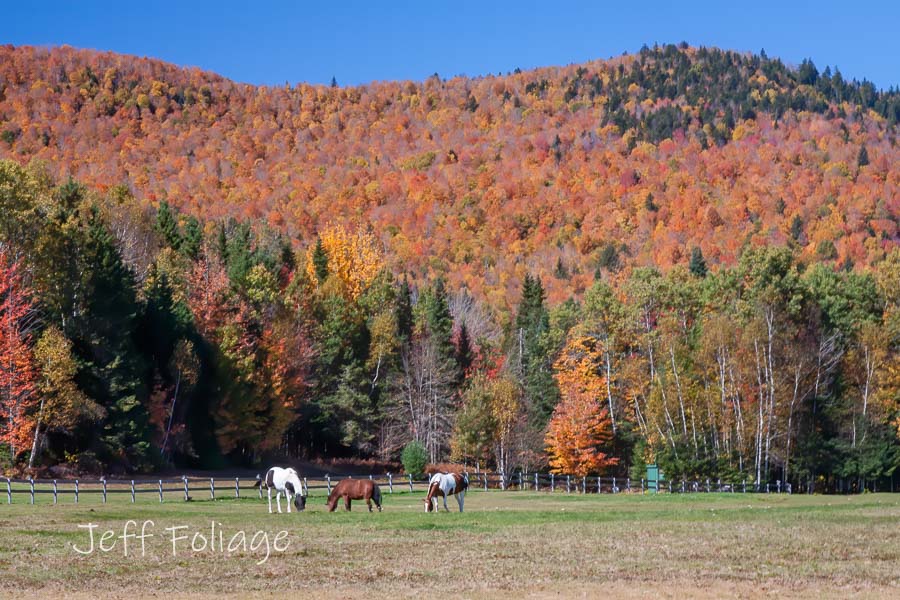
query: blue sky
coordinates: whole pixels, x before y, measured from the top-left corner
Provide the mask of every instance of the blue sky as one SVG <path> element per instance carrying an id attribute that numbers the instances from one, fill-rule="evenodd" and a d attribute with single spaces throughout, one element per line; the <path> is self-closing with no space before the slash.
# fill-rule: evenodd
<path id="1" fill-rule="evenodd" d="M 407 79 L 421 80 L 437 71 L 443 78 L 461 74 L 473 76 L 542 66 L 575 63 L 637 51 L 644 44 L 679 42 L 758 52 L 761 48 L 793 65 L 810 56 L 821 70 L 825 65 L 838 66 L 845 78 L 867 78 L 883 89 L 900 84 L 900 1 L 865 2 L 736 0 L 712 2 L 601 1 L 593 2 L 500 2 L 456 0 L 449 2 L 264 2 L 201 1 L 161 2 L 41 1 L 8 3 L 0 20 L 0 43 L 48 45 L 63 44 L 154 57 L 181 65 L 198 66 L 242 82 L 272 84 L 305 82 L 328 83 L 333 75 L 341 85 L 380 80 Z"/>

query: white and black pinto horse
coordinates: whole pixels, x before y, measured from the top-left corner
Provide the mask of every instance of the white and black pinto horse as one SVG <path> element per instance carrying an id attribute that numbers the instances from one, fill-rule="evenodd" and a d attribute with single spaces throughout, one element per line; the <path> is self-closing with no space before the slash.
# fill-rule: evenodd
<path id="1" fill-rule="evenodd" d="M 468 487 L 468 478 L 464 475 L 456 473 L 436 473 L 431 478 L 429 483 L 428 494 L 424 500 L 426 512 L 438 511 L 437 501 L 439 496 L 443 497 L 443 502 L 445 510 L 449 512 L 447 504 L 447 497 L 451 495 L 455 496 L 459 507 L 459 511 L 463 513 L 465 493 Z"/>
<path id="2" fill-rule="evenodd" d="M 267 472 L 261 483 L 266 486 L 269 512 L 272 513 L 271 493 L 272 489 L 276 489 L 276 500 L 278 513 L 282 512 L 280 501 L 281 494 L 283 493 L 287 502 L 287 513 L 291 512 L 291 499 L 299 512 L 304 510 L 306 502 L 306 493 L 298 474 L 293 468 L 272 467 Z"/>

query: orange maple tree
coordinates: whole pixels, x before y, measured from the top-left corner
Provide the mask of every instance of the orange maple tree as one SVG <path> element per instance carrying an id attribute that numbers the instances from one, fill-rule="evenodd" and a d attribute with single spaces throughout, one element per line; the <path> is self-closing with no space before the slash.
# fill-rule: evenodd
<path id="1" fill-rule="evenodd" d="M 619 459 L 610 457 L 603 449 L 612 440 L 612 421 L 607 408 L 602 406 L 603 379 L 598 375 L 595 363 L 595 346 L 589 338 L 573 334 L 554 366 L 561 394 L 561 398 L 552 415 L 545 440 L 552 470 L 556 472 L 583 476 L 600 473 L 617 463 Z"/>
<path id="2" fill-rule="evenodd" d="M 29 412 L 37 400 L 36 387 L 37 373 L 32 352 L 29 322 L 35 316 L 30 291 L 24 283 L 20 263 L 10 259 L 8 251 L 0 246 L 0 420 L 0 443 L 8 444 L 13 457 L 25 449 L 32 436 L 34 423 Z"/>

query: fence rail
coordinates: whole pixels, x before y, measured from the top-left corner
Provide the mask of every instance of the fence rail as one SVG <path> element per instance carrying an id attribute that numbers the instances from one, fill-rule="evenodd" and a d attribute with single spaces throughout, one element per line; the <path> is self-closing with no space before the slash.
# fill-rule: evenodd
<path id="1" fill-rule="evenodd" d="M 175 479 L 78 479 L 70 480 L 48 479 L 17 479 L 5 478 L 7 504 L 13 504 L 13 498 L 25 496 L 29 504 L 35 504 L 35 496 L 52 493 L 54 505 L 66 498 L 77 504 L 82 495 L 100 496 L 105 504 L 109 494 L 130 494 L 131 503 L 136 503 L 139 494 L 153 494 L 160 504 L 176 493 L 183 502 L 198 498 L 213 500 L 228 498 L 263 498 L 260 474 L 253 477 L 241 476 L 197 477 L 185 476 Z M 595 477 L 519 472 L 509 475 L 492 472 L 467 472 L 470 490 L 535 491 L 566 494 L 671 493 L 792 493 L 791 485 L 780 482 L 757 484 L 745 481 L 695 480 L 661 481 L 633 480 L 629 478 Z M 386 493 L 427 491 L 428 478 L 415 478 L 410 475 L 386 473 L 377 475 L 349 475 L 303 478 L 303 484 L 307 494 L 311 490 L 323 490 L 329 494 L 333 484 L 344 478 L 371 479 L 384 488 Z"/>

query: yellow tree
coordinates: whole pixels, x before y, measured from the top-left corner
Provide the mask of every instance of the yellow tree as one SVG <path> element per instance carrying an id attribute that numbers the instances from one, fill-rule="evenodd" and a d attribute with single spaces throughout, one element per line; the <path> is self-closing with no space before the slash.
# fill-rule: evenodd
<path id="1" fill-rule="evenodd" d="M 375 236 L 365 231 L 352 232 L 338 224 L 328 226 L 320 232 L 318 244 L 307 253 L 306 271 L 310 281 L 322 283 L 326 277 L 340 282 L 343 293 L 349 300 L 356 300 L 369 286 L 384 266 L 383 253 Z M 322 264 L 321 252 L 323 252 L 328 263 Z"/>
<path id="2" fill-rule="evenodd" d="M 34 357 L 40 372 L 37 384 L 40 400 L 32 442 L 32 451 L 29 460 L 29 469 L 33 466 L 40 451 L 42 442 L 42 436 L 48 429 L 70 429 L 84 421 L 100 421 L 105 415 L 105 409 L 84 394 L 77 386 L 74 379 L 77 372 L 77 365 L 71 351 L 72 344 L 56 326 L 51 325 L 43 332 L 34 349 Z"/>

